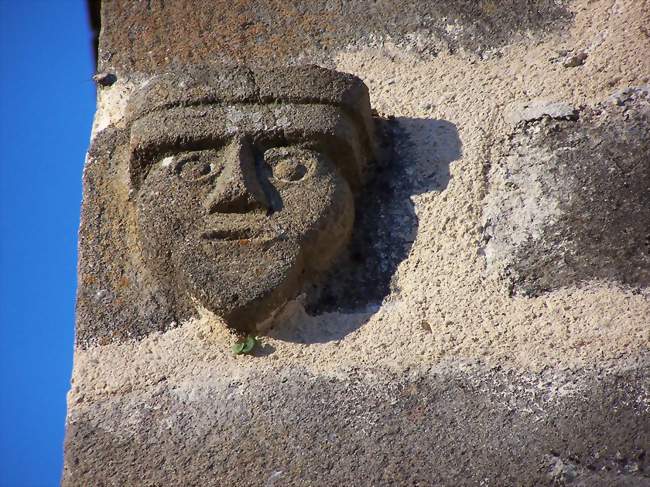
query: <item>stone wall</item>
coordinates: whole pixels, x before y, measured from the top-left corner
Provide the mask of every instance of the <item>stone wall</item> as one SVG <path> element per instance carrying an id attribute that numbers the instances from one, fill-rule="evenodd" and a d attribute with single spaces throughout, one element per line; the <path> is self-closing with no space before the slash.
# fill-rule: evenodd
<path id="1" fill-rule="evenodd" d="M 286 2 L 116 1 L 102 1 L 98 61 L 98 107 L 84 179 L 76 352 L 67 423 L 63 485 L 648 485 L 650 427 L 648 353 L 650 342 L 650 56 L 650 4 L 634 0 L 375 2 Z M 349 246 L 332 271 L 285 306 L 250 355 L 232 355 L 231 346 L 238 337 L 216 316 L 200 306 L 181 319 L 148 319 L 166 305 L 154 279 L 138 270 L 127 174 L 120 166 L 97 172 L 98 163 L 128 125 L 128 107 L 134 95 L 158 75 L 196 65 L 268 67 L 311 63 L 353 74 L 367 86 L 384 152 L 356 199 L 356 222 Z"/>

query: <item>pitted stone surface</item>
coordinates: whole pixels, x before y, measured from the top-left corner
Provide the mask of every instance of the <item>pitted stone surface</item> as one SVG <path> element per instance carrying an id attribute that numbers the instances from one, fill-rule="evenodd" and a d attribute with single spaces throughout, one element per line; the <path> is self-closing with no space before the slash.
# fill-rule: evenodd
<path id="1" fill-rule="evenodd" d="M 451 0 L 431 2 L 408 0 L 397 3 L 390 0 L 357 0 L 353 2 L 316 2 L 309 0 L 287 2 L 282 0 L 226 1 L 206 2 L 199 0 L 149 0 L 145 2 L 115 1 L 103 3 L 99 60 L 99 69 L 127 74 L 133 71 L 160 72 L 176 65 L 182 66 L 211 61 L 269 65 L 300 62 L 307 59 L 330 63 L 332 52 L 350 46 L 380 46 L 390 41 L 401 45 L 406 49 L 431 57 L 442 51 L 466 50 L 485 57 L 512 41 L 559 31 L 573 16 L 564 1 L 540 0 L 533 2 L 522 0 L 495 1 Z"/>
<path id="2" fill-rule="evenodd" d="M 204 485 L 216 484 L 291 485 L 647 485 L 648 387 L 650 292 L 623 260 L 624 273 L 611 261 L 596 258 L 609 250 L 588 245 L 599 217 L 587 200 L 557 200 L 559 195 L 589 196 L 611 221 L 613 208 L 592 189 L 601 187 L 608 200 L 628 172 L 614 170 L 610 189 L 602 185 L 606 156 L 587 139 L 625 137 L 608 145 L 617 164 L 638 161 L 644 138 L 632 136 L 649 80 L 650 58 L 649 10 L 638 0 L 574 0 L 566 2 L 350 2 L 339 4 L 272 2 L 257 3 L 153 2 L 105 2 L 99 69 L 116 75 L 116 82 L 100 89 L 94 140 L 113 137 L 129 144 L 127 105 L 152 75 L 180 65 L 191 77 L 191 65 L 225 61 L 316 63 L 358 76 L 368 88 L 372 106 L 380 115 L 379 131 L 390 135 L 390 163 L 373 166 L 356 206 L 356 223 L 349 247 L 314 300 L 301 296 L 290 302 L 250 356 L 232 356 L 230 329 L 203 308 L 200 317 L 154 333 L 158 320 L 126 337 L 117 333 L 164 304 L 151 276 L 123 273 L 118 259 L 92 265 L 94 248 L 106 250 L 111 238 L 125 247 L 139 243 L 127 237 L 136 220 L 124 218 L 125 225 L 96 225 L 83 252 L 90 278 L 105 267 L 131 289 L 151 290 L 118 315 L 108 305 L 110 293 L 98 289 L 94 311 L 109 335 L 76 350 L 66 441 L 65 485 Z M 504 252 L 502 261 L 486 253 L 486 212 L 492 200 L 507 214 L 514 190 L 532 202 L 523 234 L 536 236 L 556 214 L 576 217 L 576 233 L 565 219 L 559 236 L 585 246 L 578 253 L 588 265 L 573 267 L 566 286 L 543 268 L 540 250 L 556 260 L 558 248 L 530 246 L 532 254 Z M 88 165 L 88 182 L 127 201 L 130 172 L 111 167 L 103 179 Z M 542 184 L 502 188 L 497 168 L 515 160 Z M 542 276 L 551 284 L 528 294 L 502 269 L 531 258 L 522 276 Z M 575 172 L 552 180 L 547 166 L 574 140 Z M 491 243 L 513 250 L 508 220 L 494 210 L 499 227 Z M 109 145 L 96 144 L 93 150 L 109 160 Z M 629 226 L 641 243 L 642 220 Z M 583 180 L 587 191 L 562 192 Z M 242 121 L 249 113 L 234 109 L 230 119 Z M 531 108 L 515 121 L 509 116 L 523 107 Z M 558 143 L 546 129 L 558 127 Z M 587 171 L 590 157 L 599 171 Z M 293 118 L 279 114 L 282 125 Z"/>
<path id="3" fill-rule="evenodd" d="M 189 318 L 199 306 L 219 316 L 231 327 L 241 331 L 252 331 L 300 292 L 303 284 L 326 272 L 348 243 L 354 222 L 354 192 L 360 192 L 368 163 L 376 157 L 377 147 L 367 90 L 359 78 L 313 66 L 270 70 L 205 66 L 151 78 L 131 96 L 123 123 L 107 127 L 94 138 L 85 175 L 84 216 L 80 232 L 81 260 L 78 308 L 77 339 L 82 346 L 119 338 L 141 337 Z"/>
<path id="4" fill-rule="evenodd" d="M 454 371 L 444 368 L 394 373 L 341 370 L 334 376 L 315 376 L 295 368 L 275 370 L 272 376 L 258 376 L 253 371 L 236 376 L 197 376 L 190 382 L 164 381 L 146 388 L 77 407 L 69 421 L 67 441 L 67 467 L 62 485 L 222 486 L 240 484 L 252 486 L 279 485 L 513 485 L 521 486 L 562 485 L 569 478 L 581 486 L 648 486 L 647 440 L 650 435 L 647 370 L 561 372 L 549 370 L 543 373 L 526 375 L 468 365 Z"/>
<path id="5" fill-rule="evenodd" d="M 531 295 L 592 280 L 615 281 L 630 287 L 646 287 L 650 285 L 650 151 L 650 139 L 647 135 L 650 124 L 650 100 L 642 93 L 620 105 L 605 103 L 581 110 L 577 121 L 553 120 L 551 113 L 539 121 L 521 125 L 511 138 L 509 153 L 494 163 L 490 171 L 491 186 L 484 214 L 487 264 L 490 272 L 503 273 L 512 283 L 514 293 Z"/>

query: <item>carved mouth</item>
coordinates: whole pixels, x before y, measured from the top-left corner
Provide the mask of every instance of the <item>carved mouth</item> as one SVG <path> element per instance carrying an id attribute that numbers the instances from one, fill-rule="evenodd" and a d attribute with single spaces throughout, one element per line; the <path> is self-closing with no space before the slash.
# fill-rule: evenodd
<path id="1" fill-rule="evenodd" d="M 205 231 L 201 234 L 201 238 L 206 240 L 223 241 L 246 241 L 255 239 L 257 233 L 249 228 L 236 228 L 234 229 L 210 229 Z"/>

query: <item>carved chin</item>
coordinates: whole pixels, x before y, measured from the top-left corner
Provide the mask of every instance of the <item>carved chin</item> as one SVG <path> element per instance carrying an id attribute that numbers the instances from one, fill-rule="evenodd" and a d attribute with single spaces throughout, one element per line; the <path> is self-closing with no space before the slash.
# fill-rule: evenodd
<path id="1" fill-rule="evenodd" d="M 245 332 L 254 332 L 258 324 L 266 320 L 289 300 L 295 297 L 301 286 L 304 266 L 301 252 L 288 242 L 283 245 L 276 244 L 269 248 L 248 244 L 246 249 L 236 248 L 237 243 L 231 242 L 222 244 L 234 247 L 231 252 L 219 252 L 209 256 L 210 252 L 201 252 L 202 256 L 197 259 L 197 253 L 182 259 L 183 264 L 179 270 L 188 297 L 194 298 L 205 308 L 223 319 L 229 327 Z M 225 254 L 230 258 L 224 259 Z"/>

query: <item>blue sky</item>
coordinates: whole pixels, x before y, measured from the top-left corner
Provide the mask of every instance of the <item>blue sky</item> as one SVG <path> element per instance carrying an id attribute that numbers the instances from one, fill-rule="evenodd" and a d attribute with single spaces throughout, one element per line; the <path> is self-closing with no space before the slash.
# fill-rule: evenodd
<path id="1" fill-rule="evenodd" d="M 0 0 L 0 386 L 0 486 L 58 486 L 62 465 L 62 448 L 65 414 L 65 396 L 69 386 L 73 352 L 77 233 L 81 196 L 81 174 L 94 110 L 93 57 L 85 2 L 78 0 L 35 1 L 31 0 Z"/>

